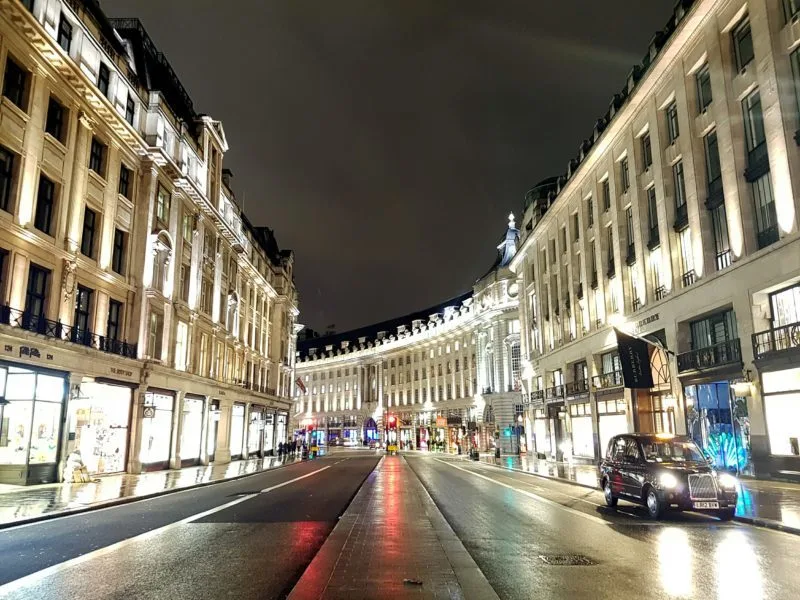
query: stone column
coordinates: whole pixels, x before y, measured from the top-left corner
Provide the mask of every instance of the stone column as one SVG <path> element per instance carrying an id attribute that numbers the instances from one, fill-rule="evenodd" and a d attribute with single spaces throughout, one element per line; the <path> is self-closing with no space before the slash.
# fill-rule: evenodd
<path id="1" fill-rule="evenodd" d="M 33 213 L 38 185 L 39 169 L 38 171 L 39 158 L 42 154 L 43 140 L 43 129 L 48 98 L 46 86 L 46 78 L 42 73 L 34 72 L 31 76 L 31 89 L 27 124 L 23 141 L 22 152 L 22 165 L 20 171 L 20 191 L 15 212 L 15 221 L 23 227 L 28 226 L 33 219 Z"/>
<path id="2" fill-rule="evenodd" d="M 140 455 L 142 439 L 142 430 L 143 414 L 145 394 L 147 390 L 147 384 L 140 384 L 138 388 L 133 392 L 134 396 L 131 419 L 129 451 L 127 472 L 132 473 L 142 473 L 142 465 L 140 459 Z"/>
<path id="3" fill-rule="evenodd" d="M 172 440 L 170 454 L 170 469 L 181 469 L 181 440 L 183 424 L 183 411 L 185 395 L 185 391 L 181 390 L 176 392 L 173 414 L 172 425 Z"/>
<path id="4" fill-rule="evenodd" d="M 78 254 L 80 244 L 88 174 L 88 158 L 91 139 L 91 131 L 93 123 L 85 113 L 80 113 L 78 120 L 77 135 L 75 145 L 73 168 L 71 179 L 71 189 L 68 201 L 69 203 L 65 244 L 68 252 Z"/>
<path id="5" fill-rule="evenodd" d="M 208 446 L 209 424 L 209 410 L 211 397 L 207 396 L 203 396 L 203 407 L 201 431 L 200 463 L 203 465 L 209 465 L 209 456 L 207 450 Z"/>

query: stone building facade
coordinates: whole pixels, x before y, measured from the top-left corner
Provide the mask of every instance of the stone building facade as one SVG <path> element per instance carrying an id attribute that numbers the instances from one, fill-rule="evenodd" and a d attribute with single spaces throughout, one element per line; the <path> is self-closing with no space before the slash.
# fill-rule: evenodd
<path id="1" fill-rule="evenodd" d="M 268 453 L 287 435 L 298 310 L 291 251 L 280 250 L 271 229 L 253 226 L 238 208 L 223 158 L 229 146 L 221 123 L 198 112 L 172 69 L 137 19 L 110 20 L 93 0 L 0 0 L 0 364 L 0 481 L 22 483 L 56 481 L 66 455 L 78 449 L 91 472 L 138 471 L 229 460 L 233 457 Z"/>

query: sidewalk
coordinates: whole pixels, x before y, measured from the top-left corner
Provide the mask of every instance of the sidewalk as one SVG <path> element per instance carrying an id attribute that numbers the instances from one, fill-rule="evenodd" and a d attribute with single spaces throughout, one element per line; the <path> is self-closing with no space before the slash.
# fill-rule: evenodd
<path id="1" fill-rule="evenodd" d="M 369 476 L 342 517 L 289 596 L 289 600 L 326 599 L 332 600 L 356 598 L 404 599 L 409 598 L 490 600 L 498 597 L 437 508 L 421 483 L 401 456 L 386 456 Z"/>
<path id="2" fill-rule="evenodd" d="M 98 476 L 94 482 L 79 484 L 75 483 L 65 484 L 59 483 L 29 486 L 0 485 L 0 528 L 14 524 L 45 518 L 50 515 L 79 512 L 96 507 L 118 503 L 122 501 L 153 496 L 175 490 L 199 486 L 222 480 L 235 478 L 292 463 L 300 459 L 279 459 L 275 456 L 262 459 L 253 459 L 234 461 L 226 464 L 201 466 L 139 474 L 118 474 Z"/>
<path id="3" fill-rule="evenodd" d="M 737 520 L 778 529 L 789 529 L 800 534 L 800 485 L 782 482 L 750 479 L 739 479 L 739 498 L 736 511 Z M 480 457 L 481 462 L 589 487 L 600 489 L 597 477 L 597 467 L 593 465 L 549 461 L 525 456 L 504 456 L 496 460 L 493 455 L 485 454 Z"/>

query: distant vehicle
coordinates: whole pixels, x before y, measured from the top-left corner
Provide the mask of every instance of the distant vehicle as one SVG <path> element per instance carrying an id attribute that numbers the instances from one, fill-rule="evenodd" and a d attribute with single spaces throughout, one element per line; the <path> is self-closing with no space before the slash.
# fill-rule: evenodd
<path id="1" fill-rule="evenodd" d="M 340 446 L 338 447 L 344 446 L 344 441 L 340 438 L 335 438 L 330 442 L 330 446 Z"/>
<path id="2" fill-rule="evenodd" d="M 344 441 L 344 446 L 347 447 L 354 447 L 358 445 L 357 441 L 353 439 L 349 438 Z"/>
<path id="3" fill-rule="evenodd" d="M 375 440 L 371 440 L 369 443 L 369 449 L 376 449 L 381 447 L 381 445 L 379 441 Z"/>
<path id="4" fill-rule="evenodd" d="M 615 507 L 621 498 L 644 505 L 652 519 L 659 519 L 667 509 L 707 511 L 713 513 L 722 520 L 729 520 L 733 518 L 737 501 L 737 480 L 732 475 L 714 470 L 691 438 L 666 434 L 638 434 L 615 435 L 609 442 L 606 455 L 599 467 L 599 478 L 607 506 Z"/>

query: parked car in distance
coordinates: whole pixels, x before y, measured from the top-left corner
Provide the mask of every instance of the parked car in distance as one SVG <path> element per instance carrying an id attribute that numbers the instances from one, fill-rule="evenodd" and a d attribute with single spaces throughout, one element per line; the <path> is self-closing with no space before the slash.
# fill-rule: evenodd
<path id="1" fill-rule="evenodd" d="M 358 445 L 357 441 L 351 438 L 348 438 L 344 440 L 344 446 L 347 447 L 355 447 Z"/>
<path id="2" fill-rule="evenodd" d="M 608 506 L 615 507 L 620 498 L 646 506 L 650 518 L 658 519 L 669 509 L 711 512 L 724 521 L 733 518 L 738 496 L 736 478 L 728 473 L 714 471 L 699 448 L 690 437 L 667 434 L 635 433 L 613 436 L 609 442 L 606 454 L 599 467 L 599 480 Z"/>

